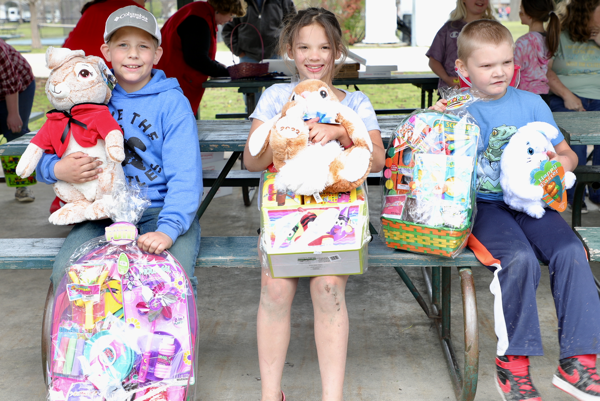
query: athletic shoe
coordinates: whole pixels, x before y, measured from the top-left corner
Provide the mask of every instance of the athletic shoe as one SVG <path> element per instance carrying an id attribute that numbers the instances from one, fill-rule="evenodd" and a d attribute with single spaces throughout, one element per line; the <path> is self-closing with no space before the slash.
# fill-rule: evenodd
<path id="1" fill-rule="evenodd" d="M 559 365 L 552 381 L 553 385 L 581 401 L 596 401 L 600 400 L 600 377 L 596 370 L 596 354 L 589 355 L 581 355 L 559 360 Z"/>
<path id="2" fill-rule="evenodd" d="M 496 356 L 496 386 L 504 401 L 541 401 L 541 397 L 532 383 L 529 371 L 529 358 L 526 356 Z"/>
<path id="3" fill-rule="evenodd" d="M 35 198 L 33 195 L 32 190 L 28 187 L 17 187 L 16 189 L 15 196 L 16 200 L 20 201 L 21 202 L 31 202 L 35 200 Z"/>

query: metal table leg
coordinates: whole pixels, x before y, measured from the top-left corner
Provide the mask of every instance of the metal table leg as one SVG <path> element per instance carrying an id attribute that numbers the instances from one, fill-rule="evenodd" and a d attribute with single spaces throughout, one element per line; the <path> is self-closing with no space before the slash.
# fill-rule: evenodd
<path id="1" fill-rule="evenodd" d="M 451 294 L 450 267 L 441 267 L 442 271 L 441 284 L 441 320 L 436 320 L 435 322 L 443 352 L 447 362 L 457 401 L 471 401 L 475 398 L 478 376 L 478 359 L 479 355 L 477 311 L 475 289 L 471 269 L 466 267 L 458 269 L 461 280 L 461 288 L 463 303 L 464 329 L 464 366 L 462 375 L 451 339 L 451 317 L 450 310 Z M 436 292 L 439 292 L 439 276 L 435 270 L 440 268 L 433 267 L 433 283 L 425 267 L 422 271 L 428 288 L 428 294 L 433 303 Z M 434 304 L 433 311 L 437 313 L 438 309 Z"/>
<path id="2" fill-rule="evenodd" d="M 197 219 L 200 219 L 210 203 L 214 197 L 217 191 L 220 187 L 231 170 L 237 159 L 241 154 L 241 152 L 233 152 L 231 156 L 215 181 L 209 192 L 201 203 L 198 209 L 196 216 Z"/>
<path id="3" fill-rule="evenodd" d="M 47 359 L 47 356 L 51 349 L 52 324 L 53 320 L 52 314 L 54 299 L 54 291 L 52 281 L 50 284 L 44 307 L 42 327 L 41 346 L 43 376 L 45 385 L 49 386 L 48 378 L 48 374 L 51 368 Z"/>

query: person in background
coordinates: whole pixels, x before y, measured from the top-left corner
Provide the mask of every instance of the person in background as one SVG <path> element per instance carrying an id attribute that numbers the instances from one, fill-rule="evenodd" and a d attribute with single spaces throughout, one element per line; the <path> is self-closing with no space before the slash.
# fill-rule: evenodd
<path id="1" fill-rule="evenodd" d="M 16 50 L 0 38 L 0 144 L 9 142 L 29 132 L 28 122 L 32 107 L 35 94 L 35 81 L 31 67 L 25 58 Z M 30 187 L 16 187 L 15 199 L 21 202 L 30 202 L 35 200 Z"/>
<path id="2" fill-rule="evenodd" d="M 438 89 L 450 87 L 459 87 L 459 80 L 455 70 L 455 61 L 457 58 L 457 39 L 460 32 L 465 25 L 469 22 L 480 19 L 494 19 L 492 9 L 489 0 L 457 0 L 456 7 L 450 14 L 450 18 L 437 33 L 426 55 L 429 59 L 429 65 L 432 71 L 440 77 L 438 87 Z"/>
<path id="3" fill-rule="evenodd" d="M 87 56 L 91 55 L 104 58 L 100 48 L 104 43 L 103 39 L 105 27 L 105 23 L 109 15 L 117 10 L 130 5 L 144 8 L 145 0 L 93 0 L 84 4 L 81 10 L 81 17 L 75 27 L 69 34 L 62 47 L 74 50 L 83 50 Z M 108 67 L 112 68 L 111 63 L 105 60 Z"/>
<path id="4" fill-rule="evenodd" d="M 258 63 L 263 59 L 261 42 L 258 31 L 264 45 L 264 59 L 280 58 L 277 49 L 284 18 L 289 14 L 296 13 L 296 9 L 293 0 L 245 0 L 247 7 L 246 15 L 242 18 L 235 18 L 223 26 L 222 34 L 224 42 L 234 55 L 239 57 L 240 62 L 247 62 Z M 237 26 L 243 23 L 247 24 Z M 248 24 L 253 25 L 256 29 Z"/>
<path id="5" fill-rule="evenodd" d="M 550 107 L 553 112 L 600 111 L 600 0 L 571 0 L 559 10 L 562 31 L 557 51 L 553 59 L 549 61 L 547 74 L 550 91 Z M 579 158 L 579 165 L 585 165 L 587 160 L 587 146 L 575 144 L 572 148 Z M 600 145 L 595 145 L 592 160 L 592 165 L 600 165 Z M 600 190 L 595 190 L 588 188 L 590 200 L 595 203 L 600 203 Z M 572 205 L 574 194 L 574 187 L 567 191 L 568 204 Z M 582 208 L 582 213 L 588 213 L 587 206 L 584 201 Z"/>
<path id="6" fill-rule="evenodd" d="M 193 112 L 197 113 L 204 92 L 203 83 L 211 76 L 229 76 L 227 69 L 224 65 L 215 60 L 217 45 L 217 25 L 222 25 L 230 21 L 234 15 L 240 17 L 245 15 L 246 10 L 244 0 L 209 0 L 205 2 L 193 2 L 185 5 L 168 19 L 161 30 L 164 53 L 157 67 L 165 72 L 166 76 L 177 78 L 184 93 L 190 102 Z"/>
<path id="7" fill-rule="evenodd" d="M 554 10 L 554 0 L 522 0 L 519 16 L 522 24 L 529 26 L 529 32 L 518 39 L 515 44 L 515 65 L 521 66 L 519 89 L 538 94 L 549 104 L 549 89 L 547 75 L 549 60 L 557 50 L 560 37 L 560 21 Z M 544 28 L 544 22 L 548 22 L 547 32 Z"/>
<path id="8" fill-rule="evenodd" d="M 247 11 L 244 18 L 235 18 L 223 26 L 222 34 L 224 42 L 234 55 L 239 56 L 239 62 L 259 63 L 263 59 L 282 58 L 278 53 L 278 43 L 284 19 L 287 15 L 297 13 L 293 0 L 245 0 L 247 4 Z M 259 101 L 262 89 L 258 88 L 255 101 Z M 246 103 L 246 97 L 244 93 L 244 100 Z M 263 44 L 264 46 L 264 58 L 263 55 Z"/>

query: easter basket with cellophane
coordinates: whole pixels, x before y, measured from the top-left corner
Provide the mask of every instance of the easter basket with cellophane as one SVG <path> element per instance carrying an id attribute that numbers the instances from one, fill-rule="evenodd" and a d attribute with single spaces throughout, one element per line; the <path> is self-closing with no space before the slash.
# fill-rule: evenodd
<path id="1" fill-rule="evenodd" d="M 476 120 L 466 111 L 466 107 L 475 100 L 469 91 L 453 90 L 444 96 L 448 101 L 446 113 L 421 108 L 403 119 L 391 137 L 387 150 L 382 180 L 383 193 L 381 218 L 382 226 L 381 235 L 389 247 L 420 253 L 452 257 L 456 257 L 465 247 L 475 215 L 476 158 L 480 134 Z"/>

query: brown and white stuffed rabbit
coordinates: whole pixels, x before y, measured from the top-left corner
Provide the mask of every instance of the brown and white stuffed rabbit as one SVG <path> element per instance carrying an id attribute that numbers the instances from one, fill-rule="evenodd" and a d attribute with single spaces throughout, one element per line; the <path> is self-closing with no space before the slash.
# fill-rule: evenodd
<path id="1" fill-rule="evenodd" d="M 102 171 L 96 180 L 78 184 L 67 183 L 59 180 L 54 185 L 55 194 L 67 204 L 51 215 L 48 221 L 58 225 L 66 225 L 88 220 L 98 220 L 108 217 L 102 197 L 112 192 L 113 184 L 117 178 L 125 179 L 121 164 L 124 158 L 123 135 L 118 124 L 112 116 L 106 105 L 111 97 L 111 92 L 116 80 L 101 58 L 93 56 L 86 57 L 84 52 L 80 50 L 72 51 L 65 48 L 50 48 L 46 52 L 46 65 L 52 70 L 47 81 L 45 90 L 48 98 L 56 109 L 47 113 L 48 119 L 32 140 L 18 163 L 16 171 L 20 177 L 25 178 L 32 174 L 44 152 L 57 154 L 60 158 L 81 151 L 102 161 Z"/>
<path id="2" fill-rule="evenodd" d="M 262 154 L 269 143 L 273 152 L 274 167 L 278 170 L 275 181 L 275 188 L 279 191 L 290 191 L 302 195 L 310 195 L 323 192 L 345 192 L 357 187 L 362 183 L 369 173 L 371 165 L 373 145 L 364 122 L 352 109 L 341 104 L 329 86 L 320 80 L 304 80 L 295 87 L 288 102 L 284 106 L 282 112 L 255 130 L 248 143 L 250 153 L 254 156 Z M 346 150 L 336 140 L 323 145 L 309 142 L 309 128 L 305 121 L 315 116 L 330 116 L 331 122 L 342 124 L 354 144 Z"/>

